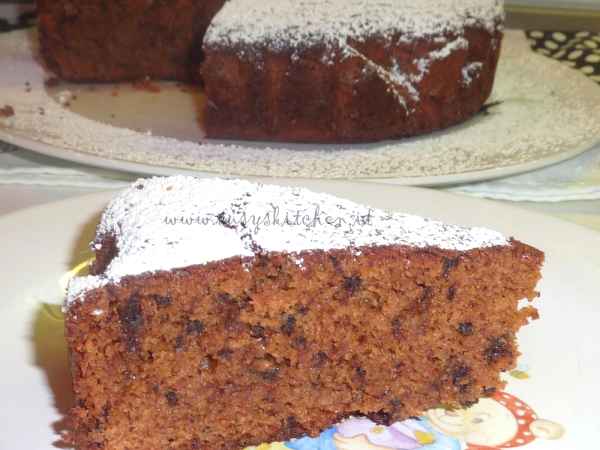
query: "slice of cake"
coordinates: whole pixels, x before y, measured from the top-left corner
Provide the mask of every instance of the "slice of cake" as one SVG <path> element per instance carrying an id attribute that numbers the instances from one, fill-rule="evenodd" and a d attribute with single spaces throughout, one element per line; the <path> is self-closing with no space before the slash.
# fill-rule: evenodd
<path id="1" fill-rule="evenodd" d="M 78 450 L 240 449 L 245 446 L 315 434 L 345 417 L 363 415 L 385 424 L 413 416 L 438 405 L 465 406 L 503 386 L 498 374 L 514 366 L 518 354 L 514 333 L 538 313 L 532 306 L 519 308 L 520 299 L 533 299 L 544 254 L 530 246 L 483 228 L 463 228 L 417 217 L 372 209 L 343 199 L 306 190 L 227 180 L 174 177 L 140 180 L 112 201 L 103 215 L 93 247 L 97 256 L 90 276 L 72 279 L 66 303 L 66 335 L 71 356 L 76 405 L 71 412 L 73 443 Z"/>

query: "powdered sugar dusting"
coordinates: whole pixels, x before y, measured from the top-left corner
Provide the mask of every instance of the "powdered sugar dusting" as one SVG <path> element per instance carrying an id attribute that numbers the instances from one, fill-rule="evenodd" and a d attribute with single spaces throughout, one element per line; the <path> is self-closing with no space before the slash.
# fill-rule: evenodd
<path id="1" fill-rule="evenodd" d="M 298 57 L 296 50 L 314 45 L 325 48 L 322 59 L 323 64 L 333 64 L 337 55 L 342 59 L 355 56 L 364 62 L 366 71 L 371 70 L 387 84 L 389 92 L 408 113 L 415 111 L 412 105 L 420 100 L 420 94 L 415 84 L 429 71 L 430 62 L 449 57 L 455 50 L 468 48 L 468 41 L 462 36 L 466 26 L 482 27 L 493 33 L 502 26 L 504 16 L 502 0 L 395 0 L 374 2 L 370 0 L 245 0 L 232 0 L 227 3 L 213 20 L 205 36 L 204 44 L 209 47 L 237 48 L 240 57 L 250 57 L 254 62 L 262 60 L 255 55 L 264 46 L 271 52 L 281 50 L 292 50 L 291 58 L 294 62 Z M 432 51 L 426 58 L 414 61 L 419 71 L 416 76 L 400 71 L 398 65 L 392 60 L 392 71 L 371 59 L 356 48 L 356 43 L 371 37 L 383 38 L 392 46 L 395 40 L 410 42 L 417 38 L 432 37 L 446 41 L 446 35 L 458 37 L 440 49 Z"/>
<path id="2" fill-rule="evenodd" d="M 205 37 L 205 45 L 258 44 L 267 43 L 271 49 L 297 47 L 318 43 L 322 45 L 337 45 L 349 39 L 359 41 L 372 36 L 382 36 L 388 38 L 399 33 L 406 39 L 444 33 L 460 35 L 466 26 L 479 26 L 492 32 L 503 18 L 503 1 L 499 0 L 291 0 L 230 0 L 213 20 Z"/>
<path id="3" fill-rule="evenodd" d="M 303 264 L 301 251 L 354 248 L 356 256 L 364 246 L 402 245 L 422 248 L 427 247 L 464 251 L 475 248 L 508 245 L 507 239 L 497 232 L 482 228 L 463 228 L 415 216 L 381 211 L 340 198 L 303 189 L 257 184 L 240 180 L 205 179 L 178 176 L 140 180 L 115 198 L 105 211 L 98 229 L 98 236 L 109 234 L 115 236 L 118 253 L 102 275 L 76 278 L 70 284 L 67 305 L 91 289 L 119 281 L 122 277 L 207 263 L 237 256 L 250 257 L 268 252 L 286 252 L 299 265 Z"/>
<path id="4" fill-rule="evenodd" d="M 462 70 L 463 83 L 468 86 L 472 83 L 473 79 L 478 77 L 480 75 L 483 64 L 480 62 L 472 62 L 465 66 Z"/>
<path id="5" fill-rule="evenodd" d="M 455 51 L 468 48 L 468 41 L 463 36 L 446 43 L 443 47 L 430 53 L 425 57 L 413 61 L 418 73 L 405 73 L 400 67 L 397 60 L 392 59 L 391 69 L 388 69 L 372 60 L 360 52 L 349 44 L 344 44 L 342 50 L 342 54 L 360 58 L 365 64 L 365 70 L 370 69 L 383 81 L 387 84 L 389 90 L 399 103 L 403 106 L 406 111 L 410 113 L 414 111 L 414 107 L 409 106 L 409 101 L 416 105 L 420 99 L 420 93 L 417 85 L 429 71 L 430 66 L 434 61 L 443 59 L 448 57 Z"/>
<path id="6" fill-rule="evenodd" d="M 66 311 L 70 303 L 74 301 L 83 293 L 95 289 L 103 287 L 110 283 L 110 281 L 107 277 L 93 276 L 84 276 L 80 277 L 75 277 L 70 280 L 68 285 L 67 294 L 63 311 Z"/>

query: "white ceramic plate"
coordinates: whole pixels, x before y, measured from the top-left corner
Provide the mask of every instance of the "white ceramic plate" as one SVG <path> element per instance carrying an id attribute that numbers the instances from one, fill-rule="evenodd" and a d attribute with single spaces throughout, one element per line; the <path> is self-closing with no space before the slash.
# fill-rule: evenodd
<path id="1" fill-rule="evenodd" d="M 184 89 L 171 83 L 156 83 L 161 92 L 136 89 L 129 85 L 62 85 L 49 88 L 43 83 L 49 76 L 39 62 L 35 32 L 23 31 L 0 35 L 0 106 L 11 105 L 16 112 L 15 116 L 0 122 L 0 139 L 51 156 L 100 167 L 149 174 L 193 173 L 197 176 L 210 176 L 216 174 L 302 178 L 357 179 L 405 185 L 437 185 L 463 183 L 517 174 L 560 162 L 584 152 L 600 140 L 600 92 L 596 84 L 582 74 L 548 58 L 532 53 L 522 32 L 507 32 L 491 101 L 500 104 L 462 124 L 440 132 L 403 140 L 351 145 L 325 145 L 205 140 L 201 114 L 204 99 L 198 89 Z"/>
<path id="2" fill-rule="evenodd" d="M 512 446 L 521 446 L 511 434 L 517 427 L 526 439 L 536 439 L 526 445 L 526 449 L 594 449 L 600 441 L 600 424 L 596 408 L 600 403 L 600 326 L 600 234 L 547 217 L 494 203 L 427 190 L 368 184 L 338 183 L 315 181 L 306 186 L 314 190 L 325 191 L 378 207 L 420 214 L 456 223 L 492 227 L 538 247 L 546 252 L 547 260 L 539 288 L 542 294 L 538 304 L 542 318 L 523 330 L 519 336 L 522 353 L 520 372 L 507 377 L 509 381 L 506 391 L 521 400 L 506 396 L 462 415 L 461 420 L 474 420 L 487 426 L 487 439 L 494 439 L 507 449 L 502 440 L 513 439 Z M 112 195 L 107 193 L 71 199 L 0 217 L 0 235 L 4 239 L 0 257 L 0 284 L 3 289 L 0 305 L 0 340 L 2 347 L 2 369 L 0 373 L 0 450 L 50 450 L 58 439 L 55 430 L 65 426 L 61 421 L 71 402 L 67 357 L 62 335 L 62 323 L 45 304 L 60 304 L 62 296 L 61 277 L 77 263 L 89 257 L 87 244 L 92 238 L 99 214 Z M 464 436 L 449 446 L 423 447 L 424 450 L 458 450 L 468 440 L 477 438 Z M 443 418 L 431 415 L 431 422 L 443 425 Z M 530 423 L 537 416 L 536 429 Z M 464 429 L 455 427 L 455 432 L 460 434 Z"/>

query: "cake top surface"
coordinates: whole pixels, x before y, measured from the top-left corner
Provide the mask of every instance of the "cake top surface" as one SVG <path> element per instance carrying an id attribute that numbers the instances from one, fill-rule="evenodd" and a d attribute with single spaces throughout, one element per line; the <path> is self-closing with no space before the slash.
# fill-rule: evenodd
<path id="1" fill-rule="evenodd" d="M 182 176 L 161 178 L 141 179 L 114 199 L 106 209 L 97 230 L 96 250 L 100 249 L 102 236 L 114 235 L 118 252 L 102 275 L 75 278 L 71 281 L 67 298 L 67 306 L 88 290 L 118 281 L 125 276 L 175 269 L 217 261 L 236 256 L 250 257 L 267 252 L 289 252 L 298 264 L 302 264 L 300 252 L 313 250 L 352 249 L 358 256 L 361 247 L 370 246 L 402 245 L 422 248 L 431 247 L 462 251 L 478 248 L 509 245 L 509 241 L 500 233 L 483 228 L 465 228 L 411 215 L 386 212 L 326 194 L 316 193 L 305 189 L 258 184 L 240 180 L 204 179 Z"/>
<path id="2" fill-rule="evenodd" d="M 315 43 L 331 44 L 349 39 L 360 40 L 373 35 L 389 36 L 400 31 L 406 39 L 449 33 L 460 35 L 466 26 L 478 26 L 493 31 L 503 17 L 503 0 L 259 0 L 229 0 L 213 20 L 205 37 L 205 43 L 210 45 L 227 44 L 254 44 L 268 42 L 271 47 L 293 47 Z"/>

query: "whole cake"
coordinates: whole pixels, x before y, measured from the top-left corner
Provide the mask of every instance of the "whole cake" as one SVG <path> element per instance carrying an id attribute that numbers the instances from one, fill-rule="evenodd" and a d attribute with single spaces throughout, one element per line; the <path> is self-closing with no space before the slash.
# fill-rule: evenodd
<path id="1" fill-rule="evenodd" d="M 498 374 L 513 367 L 519 354 L 514 334 L 538 312 L 531 306 L 519 306 L 520 299 L 533 299 L 544 254 L 530 246 L 483 228 L 463 228 L 413 216 L 376 210 L 339 198 L 302 189 L 254 184 L 242 181 L 176 177 L 141 180 L 113 200 L 103 214 L 93 246 L 97 256 L 90 276 L 72 279 L 66 303 L 66 336 L 71 357 L 76 404 L 71 412 L 73 445 L 79 450 L 236 449 L 265 442 L 318 435 L 323 429 L 347 417 L 365 416 L 384 424 L 415 416 L 432 407 L 468 405 L 504 386 Z"/>
<path id="2" fill-rule="evenodd" d="M 376 1 L 354 0 L 235 0 L 226 3 L 210 24 L 204 40 L 205 61 L 201 68 L 207 98 L 206 129 L 208 136 L 265 140 L 338 142 L 376 140 L 414 135 L 444 128 L 462 121 L 478 112 L 491 92 L 501 43 L 502 4 L 495 0 L 404 0 Z"/>
<path id="3" fill-rule="evenodd" d="M 210 138 L 320 142 L 347 142 L 377 140 L 415 135 L 447 127 L 465 120 L 480 111 L 492 89 L 502 36 L 503 4 L 502 0 L 400 0 L 378 1 L 354 0 L 172 0 L 156 2 L 91 0 L 82 3 L 69 0 L 38 0 L 42 51 L 49 66 L 63 78 L 76 81 L 115 81 L 148 77 L 186 80 L 194 72 L 203 80 L 207 99 L 204 113 L 206 134 Z"/>
<path id="4" fill-rule="evenodd" d="M 38 24 L 41 51 L 49 68 L 62 78 L 71 81 L 93 81 L 108 82 L 126 80 L 137 80 L 147 77 L 158 79 L 193 80 L 194 69 L 200 61 L 202 39 L 210 20 L 226 0 L 84 0 L 37 0 Z"/>

